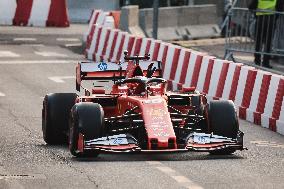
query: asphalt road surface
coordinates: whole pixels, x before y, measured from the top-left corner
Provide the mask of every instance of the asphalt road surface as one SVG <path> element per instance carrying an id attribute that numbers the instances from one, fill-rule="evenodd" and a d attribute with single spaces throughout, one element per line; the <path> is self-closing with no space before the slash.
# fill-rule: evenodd
<path id="1" fill-rule="evenodd" d="M 83 28 L 79 27 L 79 31 L 69 34 L 62 30 L 58 33 L 44 34 L 22 34 L 13 28 L 6 28 L 4 33 L 0 31 L 0 174 L 0 188 L 13 188 L 17 189 L 28 188 L 131 188 L 190 188 L 194 189 L 201 188 L 266 188 L 284 188 L 284 137 L 278 134 L 245 121 L 240 120 L 240 128 L 245 134 L 245 146 L 249 149 L 229 156 L 212 156 L 205 153 L 155 154 L 148 155 L 112 154 L 102 154 L 98 158 L 80 159 L 72 157 L 66 146 L 47 146 L 42 138 L 41 125 L 41 115 L 42 101 L 45 94 L 55 92 L 75 92 L 75 63 L 83 58 L 80 43 Z M 18 39 L 14 38 L 35 38 L 33 39 Z M 69 46 L 65 44 L 74 44 Z"/>

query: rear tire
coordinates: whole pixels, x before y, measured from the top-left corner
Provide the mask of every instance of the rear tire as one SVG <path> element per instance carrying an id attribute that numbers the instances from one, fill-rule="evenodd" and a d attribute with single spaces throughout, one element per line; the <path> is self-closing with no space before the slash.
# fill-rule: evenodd
<path id="1" fill-rule="evenodd" d="M 237 116 L 234 105 L 232 101 L 220 100 L 216 100 L 218 101 L 211 101 L 209 105 L 209 120 L 211 132 L 213 132 L 213 134 L 229 138 L 231 138 L 235 139 L 237 136 L 239 129 L 238 119 Z M 223 149 L 210 152 L 210 154 L 217 155 L 226 155 L 234 153 L 236 151 L 235 149 L 227 148 L 228 149 Z"/>
<path id="2" fill-rule="evenodd" d="M 71 111 L 70 121 L 69 126 L 70 127 L 69 132 L 69 146 L 71 154 L 77 157 L 93 156 L 94 157 L 98 155 L 98 151 L 93 151 L 95 150 L 90 151 L 78 152 L 78 143 L 79 133 L 83 134 L 84 136 L 84 140 L 89 140 L 99 138 L 103 136 L 104 136 L 105 129 L 104 120 L 104 112 L 100 104 L 94 103 L 84 102 L 86 103 L 79 103 L 74 105 Z"/>
<path id="3" fill-rule="evenodd" d="M 68 130 L 68 126 L 69 114 L 72 107 L 75 103 L 76 97 L 77 99 L 77 94 L 73 93 L 52 93 L 54 94 L 49 94 L 45 96 L 43 103 L 42 116 L 42 127 L 43 137 L 44 141 L 48 144 L 60 144 L 67 143 L 67 138 L 66 134 Z"/>

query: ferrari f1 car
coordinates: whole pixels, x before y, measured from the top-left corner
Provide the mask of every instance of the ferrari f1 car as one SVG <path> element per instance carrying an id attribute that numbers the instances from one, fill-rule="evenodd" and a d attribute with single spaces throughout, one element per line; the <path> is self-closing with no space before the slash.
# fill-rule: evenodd
<path id="1" fill-rule="evenodd" d="M 43 138 L 47 144 L 59 144 L 68 142 L 71 153 L 75 156 L 95 156 L 103 152 L 180 152 L 195 151 L 208 152 L 212 154 L 231 154 L 238 150 L 243 150 L 243 134 L 240 130 L 236 113 L 233 102 L 221 100 L 208 102 L 205 95 L 201 94 L 193 88 L 184 88 L 178 91 L 167 91 L 167 80 L 162 78 L 162 66 L 160 61 L 149 62 L 149 55 L 129 57 L 125 52 L 125 63 L 87 62 L 79 62 L 76 68 L 76 88 L 79 92 L 82 88 L 84 95 L 79 96 L 74 93 L 55 93 L 46 95 L 43 102 L 42 117 L 42 124 Z M 84 80 L 106 80 L 112 82 L 112 89 L 108 92 L 94 85 L 90 90 L 81 85 Z"/>

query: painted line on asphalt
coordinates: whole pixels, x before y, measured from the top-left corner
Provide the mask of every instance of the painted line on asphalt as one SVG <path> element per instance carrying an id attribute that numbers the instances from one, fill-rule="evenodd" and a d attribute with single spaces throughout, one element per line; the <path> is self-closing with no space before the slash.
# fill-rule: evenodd
<path id="1" fill-rule="evenodd" d="M 34 38 L 14 38 L 13 41 L 35 41 L 38 39 Z"/>
<path id="2" fill-rule="evenodd" d="M 24 46 L 37 47 L 44 47 L 46 45 L 42 44 L 21 44 L 19 45 Z"/>
<path id="3" fill-rule="evenodd" d="M 63 64 L 78 63 L 79 60 L 7 60 L 1 61 L 0 59 L 0 64 L 56 64 L 54 63 L 59 64 Z"/>
<path id="4" fill-rule="evenodd" d="M 20 57 L 20 55 L 15 53 L 11 51 L 0 51 L 0 57 Z"/>
<path id="5" fill-rule="evenodd" d="M 259 147 L 264 147 L 279 148 L 284 148 L 284 144 L 279 143 L 271 141 L 250 141 L 250 143 L 254 144 Z"/>
<path id="6" fill-rule="evenodd" d="M 146 162 L 150 165 L 163 165 L 161 162 L 157 161 L 148 161 Z"/>
<path id="7" fill-rule="evenodd" d="M 68 55 L 60 53 L 55 52 L 41 51 L 34 51 L 35 54 L 38 55 L 46 57 L 68 57 Z"/>
<path id="8" fill-rule="evenodd" d="M 166 173 L 167 174 L 173 173 L 176 172 L 172 169 L 168 167 L 162 166 L 164 167 L 155 167 L 162 172 Z"/>
<path id="9" fill-rule="evenodd" d="M 60 41 L 74 42 L 78 42 L 81 40 L 77 38 L 58 38 L 55 40 Z"/>
<path id="10" fill-rule="evenodd" d="M 6 95 L 4 93 L 0 92 L 0 97 L 5 97 Z"/>
<path id="11" fill-rule="evenodd" d="M 82 43 L 76 43 L 72 44 L 65 44 L 65 47 L 75 47 L 82 46 Z"/>
<path id="12" fill-rule="evenodd" d="M 75 79 L 75 76 L 55 76 L 51 77 L 48 77 L 48 79 L 57 83 L 65 83 L 65 81 L 63 80 L 70 79 Z"/>
<path id="13" fill-rule="evenodd" d="M 204 189 L 201 186 L 193 182 L 193 181 L 186 177 L 182 175 L 176 171 L 171 168 L 167 166 L 158 161 L 146 161 L 147 163 L 155 168 L 161 172 L 169 176 L 177 182 L 177 183 L 186 188 L 195 189 Z"/>

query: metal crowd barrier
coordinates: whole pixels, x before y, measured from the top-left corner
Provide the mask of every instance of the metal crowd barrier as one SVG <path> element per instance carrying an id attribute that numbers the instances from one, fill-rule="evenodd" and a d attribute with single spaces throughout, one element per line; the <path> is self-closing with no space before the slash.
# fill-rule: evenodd
<path id="1" fill-rule="evenodd" d="M 235 52 L 244 53 L 258 54 L 261 56 L 265 55 L 276 56 L 284 56 L 284 13 L 282 12 L 271 11 L 255 10 L 250 10 L 246 8 L 239 8 L 233 7 L 229 12 L 228 19 L 226 25 L 225 55 L 225 59 L 231 59 L 235 62 L 234 54 Z M 256 13 L 260 13 L 260 12 L 264 14 L 261 16 L 256 16 Z"/>

